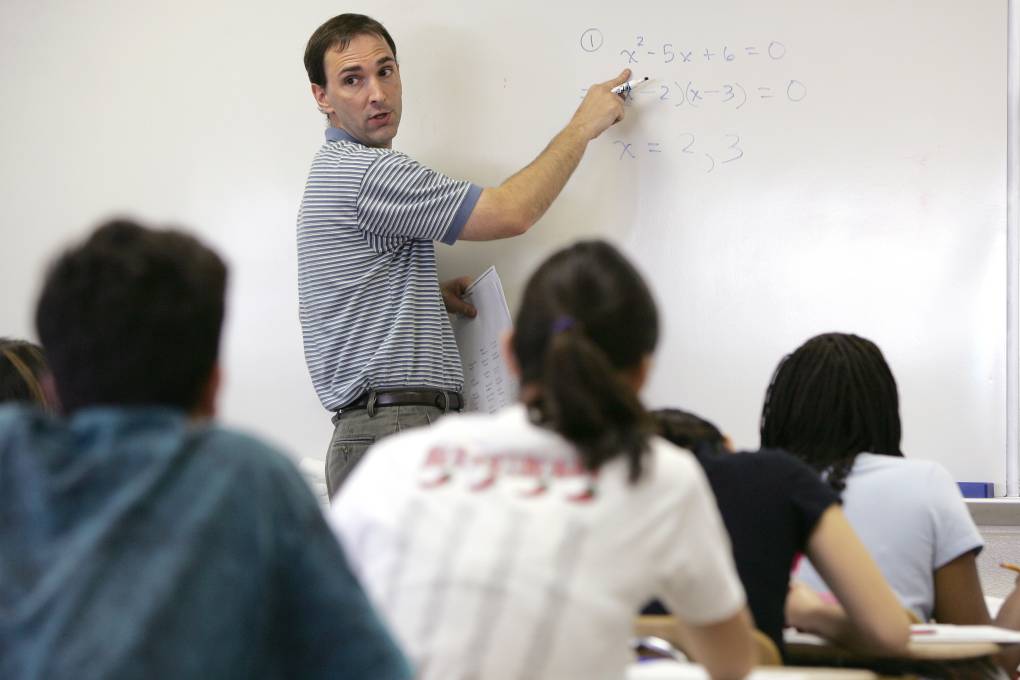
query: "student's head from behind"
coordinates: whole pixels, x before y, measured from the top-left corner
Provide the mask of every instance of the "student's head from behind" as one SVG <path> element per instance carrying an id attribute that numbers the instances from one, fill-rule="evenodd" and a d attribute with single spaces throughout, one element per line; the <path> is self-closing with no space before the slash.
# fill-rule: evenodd
<path id="1" fill-rule="evenodd" d="M 707 455 L 726 452 L 731 450 L 727 439 L 714 424 L 694 414 L 679 409 L 667 408 L 653 411 L 652 414 L 658 426 L 658 433 L 664 438 L 676 445 L 687 449 L 699 455 Z"/>
<path id="2" fill-rule="evenodd" d="M 538 268 L 526 285 L 511 343 L 512 362 L 520 375 L 522 400 L 543 424 L 576 444 L 587 469 L 595 470 L 608 460 L 621 455 L 628 457 L 632 481 L 640 476 L 642 457 L 654 427 L 636 395 L 643 384 L 658 337 L 658 315 L 651 293 L 637 271 L 613 246 L 601 241 L 580 242 L 554 254 Z"/>
<path id="3" fill-rule="evenodd" d="M 178 408 L 197 415 L 211 415 L 218 381 L 217 356 L 224 309 L 226 268 L 220 257 L 190 236 L 174 230 L 152 230 L 126 220 L 116 220 L 100 226 L 85 241 L 63 253 L 49 269 L 36 310 L 37 331 L 46 351 L 64 410 L 70 414 L 83 407 L 108 405 L 123 406 L 157 405 Z"/>
<path id="4" fill-rule="evenodd" d="M 389 148 L 397 132 L 402 112 L 402 88 L 394 41 L 382 24 L 366 15 L 348 13 L 333 17 L 315 31 L 306 45 L 304 63 L 318 109 L 327 116 L 331 126 L 343 129 L 366 146 Z"/>
<path id="5" fill-rule="evenodd" d="M 891 371 L 878 347 L 867 339 L 852 334 L 828 333 L 810 339 L 779 363 L 766 393 L 760 424 L 761 446 L 783 448 L 801 458 L 820 471 L 830 470 L 829 482 L 840 490 L 856 455 L 863 452 L 900 456 L 901 427 L 899 413 L 897 387 Z"/>
<path id="6" fill-rule="evenodd" d="M 53 410 L 56 406 L 54 396 L 48 386 L 50 378 L 49 371 L 42 348 L 28 341 L 5 338 L 0 338 L 0 403 L 9 402 L 33 402 L 47 409 Z"/>

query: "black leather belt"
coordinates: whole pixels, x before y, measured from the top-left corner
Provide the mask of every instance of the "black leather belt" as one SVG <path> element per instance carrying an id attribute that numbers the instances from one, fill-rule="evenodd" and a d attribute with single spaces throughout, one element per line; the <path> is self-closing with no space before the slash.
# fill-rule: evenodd
<path id="1" fill-rule="evenodd" d="M 407 405 L 430 406 L 446 411 L 460 411 L 463 407 L 463 401 L 459 393 L 455 392 L 431 389 L 415 389 L 411 390 L 371 391 L 363 395 L 358 399 L 342 408 L 337 413 L 351 410 L 368 408 L 370 404 L 374 407 Z"/>

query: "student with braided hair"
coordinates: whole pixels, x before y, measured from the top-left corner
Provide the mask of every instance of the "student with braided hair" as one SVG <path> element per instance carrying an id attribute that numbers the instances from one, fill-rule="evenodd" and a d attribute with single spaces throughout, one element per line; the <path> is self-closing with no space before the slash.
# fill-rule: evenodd
<path id="1" fill-rule="evenodd" d="M 685 624 L 687 648 L 713 678 L 744 677 L 752 662 L 750 621 L 723 525 L 706 480 L 692 455 L 652 435 L 654 427 L 638 398 L 658 336 L 657 310 L 644 281 L 619 252 L 605 242 L 582 242 L 551 255 L 528 281 L 507 355 L 521 382 L 521 402 L 494 415 L 451 415 L 432 426 L 395 435 L 374 446 L 335 497 L 330 514 L 353 567 L 417 667 L 419 679 L 617 680 L 625 674 L 634 615 L 650 598 L 659 596 Z"/>
<path id="2" fill-rule="evenodd" d="M 828 333 L 811 338 L 779 363 L 767 390 L 760 423 L 762 447 L 784 448 L 818 471 L 842 497 L 844 512 L 903 604 L 923 620 L 934 619 L 942 623 L 985 624 L 991 622 L 983 597 L 975 559 L 984 544 L 953 479 L 939 463 L 904 456 L 900 447 L 901 429 L 896 382 L 879 348 L 869 340 L 852 334 Z M 1015 589 L 997 624 L 1017 629 L 1020 619 L 1015 610 L 1020 597 Z M 797 576 L 816 589 L 825 589 L 811 564 L 802 564 Z M 1017 658 L 1002 661 L 1007 670 L 1016 668 Z"/>

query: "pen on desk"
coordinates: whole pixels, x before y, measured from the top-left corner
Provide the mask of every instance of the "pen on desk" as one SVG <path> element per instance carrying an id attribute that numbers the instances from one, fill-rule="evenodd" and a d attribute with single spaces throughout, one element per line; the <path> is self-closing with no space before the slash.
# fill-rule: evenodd
<path id="1" fill-rule="evenodd" d="M 644 78 L 632 80 L 611 89 L 611 91 L 616 94 L 620 94 L 625 95 L 630 93 L 636 86 L 649 80 L 649 76 L 645 76 Z"/>

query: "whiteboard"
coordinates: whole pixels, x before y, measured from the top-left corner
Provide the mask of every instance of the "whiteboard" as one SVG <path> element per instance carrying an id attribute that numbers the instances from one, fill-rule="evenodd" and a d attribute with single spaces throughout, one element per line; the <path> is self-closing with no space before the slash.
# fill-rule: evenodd
<path id="1" fill-rule="evenodd" d="M 394 146 L 451 175 L 493 185 L 529 162 L 567 121 L 587 87 L 627 67 L 657 80 L 634 96 L 626 120 L 595 141 L 562 196 L 530 234 L 510 241 L 439 248 L 443 273 L 476 275 L 495 263 L 513 311 L 529 271 L 553 250 L 583 236 L 611 238 L 632 255 L 652 284 L 664 316 L 662 343 L 645 397 L 650 404 L 684 406 L 714 420 L 742 447 L 757 447 L 757 421 L 766 384 L 778 360 L 812 334 L 837 329 L 866 335 L 881 345 L 900 383 L 905 453 L 941 461 L 961 480 L 1006 482 L 1006 135 L 1006 2 L 809 1 L 629 2 L 406 3 L 384 0 L 342 8 L 371 14 L 387 24 L 397 43 L 404 85 L 404 120 Z M 333 3 L 220 3 L 14 2 L 0 4 L 1 195 L 6 252 L 0 274 L 0 330 L 30 337 L 32 308 L 44 265 L 59 247 L 111 213 L 190 226 L 224 254 L 233 268 L 223 352 L 226 375 L 222 419 L 268 437 L 300 456 L 323 457 L 331 428 L 303 367 L 297 309 L 294 222 L 310 160 L 322 139 L 323 120 L 314 107 L 300 58 L 311 30 L 340 9 Z"/>

